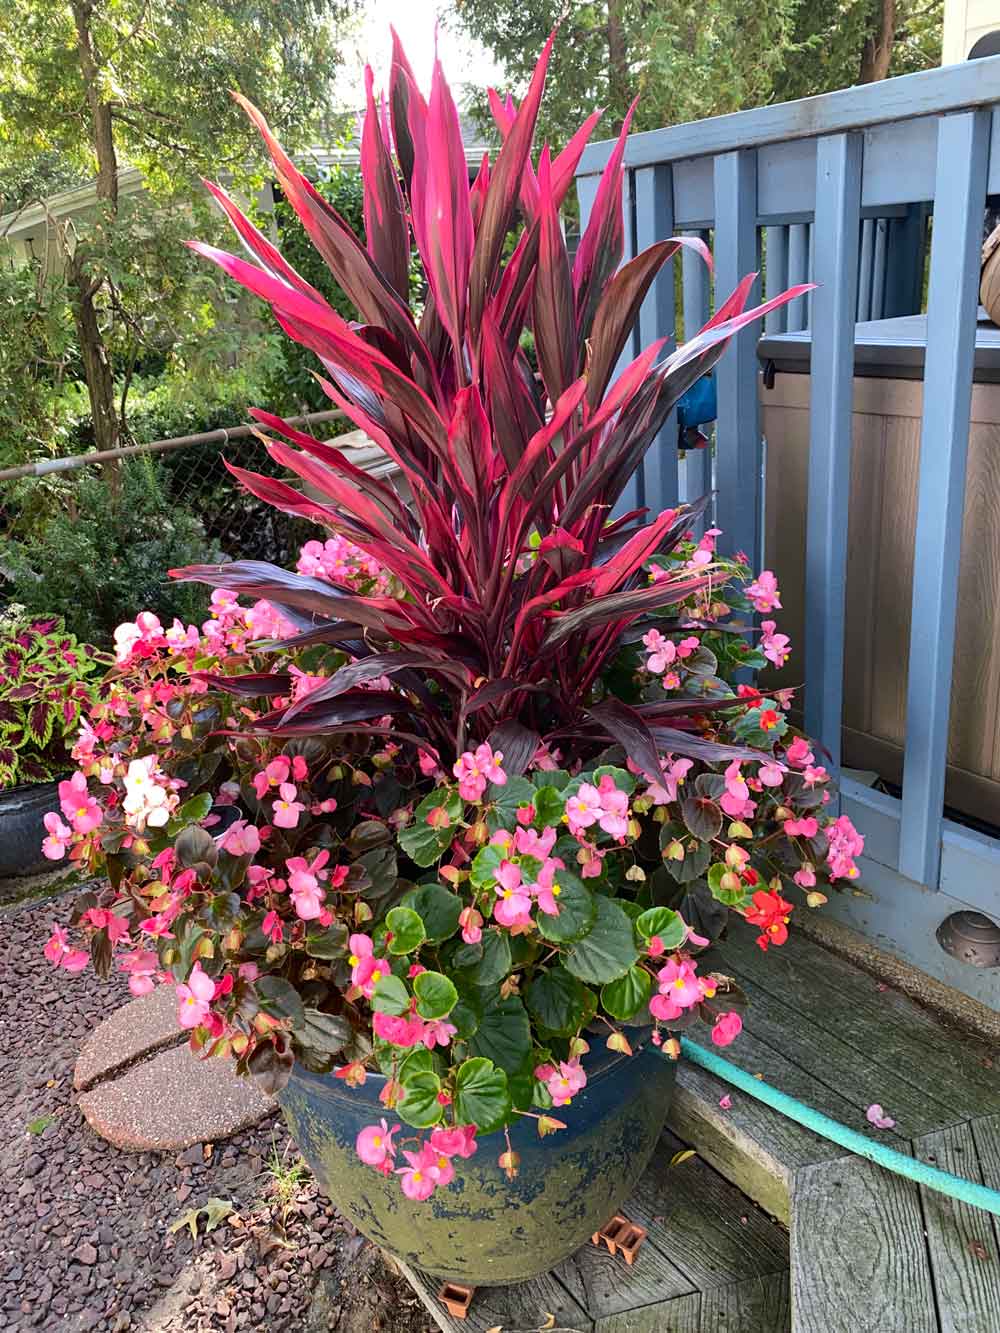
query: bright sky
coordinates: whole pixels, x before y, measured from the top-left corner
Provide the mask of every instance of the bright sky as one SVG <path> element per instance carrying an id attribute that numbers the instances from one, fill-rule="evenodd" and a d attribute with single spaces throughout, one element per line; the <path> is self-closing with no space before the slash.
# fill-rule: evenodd
<path id="1" fill-rule="evenodd" d="M 374 69 L 376 90 L 386 87 L 391 54 L 390 24 L 396 28 L 421 87 L 426 91 L 429 87 L 434 57 L 437 14 L 448 7 L 440 0 L 367 0 L 352 53 L 345 52 L 345 66 L 338 80 L 338 90 L 343 104 L 361 108 L 364 100 L 363 68 L 366 62 Z M 500 79 L 500 71 L 489 53 L 481 46 L 441 24 L 438 30 L 438 50 L 446 75 L 456 92 L 460 86 L 484 86 Z"/>

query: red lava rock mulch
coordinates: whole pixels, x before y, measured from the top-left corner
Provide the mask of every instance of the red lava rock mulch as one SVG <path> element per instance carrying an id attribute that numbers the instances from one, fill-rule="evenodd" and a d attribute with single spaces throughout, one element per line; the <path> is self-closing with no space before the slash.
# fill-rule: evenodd
<path id="1" fill-rule="evenodd" d="M 284 1194 L 279 1196 L 267 1165 L 275 1151 L 288 1169 L 299 1159 L 278 1114 L 219 1145 L 197 1143 L 181 1152 L 122 1152 L 93 1133 L 77 1106 L 72 1073 L 82 1042 L 97 1024 L 129 997 L 123 980 L 102 983 L 91 974 L 72 978 L 53 969 L 41 955 L 53 921 L 67 921 L 73 894 L 0 912 L 0 1327 L 9 1330 L 187 1333 L 265 1329 L 270 1333 L 430 1333 L 432 1325 L 410 1289 L 315 1190 L 307 1178 L 284 1177 Z M 207 1236 L 202 1214 L 196 1241 L 186 1226 L 171 1235 L 170 1225 L 211 1198 L 227 1201 L 234 1210 Z"/>

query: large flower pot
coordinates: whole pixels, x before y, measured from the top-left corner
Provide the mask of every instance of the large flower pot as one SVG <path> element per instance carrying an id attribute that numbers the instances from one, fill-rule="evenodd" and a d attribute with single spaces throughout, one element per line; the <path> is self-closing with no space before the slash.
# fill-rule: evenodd
<path id="1" fill-rule="evenodd" d="M 406 1263 L 440 1277 L 469 1285 L 503 1285 L 543 1274 L 574 1252 L 621 1207 L 644 1171 L 663 1128 L 674 1084 L 676 1066 L 647 1044 L 629 1058 L 601 1050 L 584 1059 L 589 1082 L 568 1106 L 554 1112 L 568 1127 L 540 1140 L 534 1119 L 522 1117 L 510 1128 L 511 1145 L 521 1158 L 518 1177 L 509 1182 L 497 1161 L 506 1146 L 501 1132 L 479 1138 L 477 1151 L 470 1159 L 455 1158 L 455 1180 L 424 1202 L 412 1202 L 402 1194 L 398 1176 L 384 1177 L 357 1157 L 354 1143 L 359 1130 L 385 1116 L 391 1125 L 397 1121 L 377 1100 L 386 1080 L 370 1074 L 363 1087 L 350 1089 L 332 1075 L 311 1074 L 297 1065 L 279 1100 L 294 1137 L 321 1188 L 364 1235 Z M 397 1139 L 420 1133 L 404 1126 Z"/>
<path id="2" fill-rule="evenodd" d="M 56 781 L 36 784 L 16 786 L 0 792 L 0 879 L 39 873 L 52 865 L 42 854 L 41 845 L 46 834 L 44 815 L 60 809 Z"/>

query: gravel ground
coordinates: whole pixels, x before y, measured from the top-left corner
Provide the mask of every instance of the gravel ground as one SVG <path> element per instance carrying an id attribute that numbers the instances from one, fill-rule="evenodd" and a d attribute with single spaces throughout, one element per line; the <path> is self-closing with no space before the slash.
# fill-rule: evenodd
<path id="1" fill-rule="evenodd" d="M 247 1329 L 281 1333 L 369 1333 L 429 1333 L 433 1327 L 409 1287 L 315 1190 L 308 1178 L 294 1171 L 299 1159 L 279 1116 L 220 1145 L 199 1144 L 178 1154 L 127 1153 L 113 1148 L 89 1129 L 76 1106 L 72 1085 L 73 1066 L 82 1038 L 129 994 L 123 982 L 100 983 L 91 972 L 75 979 L 50 967 L 41 954 L 52 923 L 68 919 L 72 893 L 0 911 L 0 1325 L 5 1330 L 192 1332 Z M 208 1235 L 202 1213 L 196 1240 L 186 1226 L 171 1235 L 170 1224 L 211 1198 L 227 1201 L 234 1210 Z M 275 1154 L 283 1167 L 277 1176 L 267 1167 Z"/>

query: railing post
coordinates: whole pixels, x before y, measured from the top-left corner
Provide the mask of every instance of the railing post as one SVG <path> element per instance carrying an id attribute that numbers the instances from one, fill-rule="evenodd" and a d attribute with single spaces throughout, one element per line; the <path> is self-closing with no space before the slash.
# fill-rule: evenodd
<path id="1" fill-rule="evenodd" d="M 768 300 L 788 289 L 788 227 L 784 225 L 766 227 L 765 238 L 765 265 L 766 293 Z M 764 332 L 777 334 L 785 332 L 787 328 L 787 306 L 780 306 L 765 317 Z"/>
<path id="2" fill-rule="evenodd" d="M 908 878 L 936 889 L 938 884 L 956 610 L 975 347 L 981 237 L 989 152 L 990 113 L 978 111 L 943 116 L 939 121 L 924 380 L 910 641 L 899 871 Z"/>
<path id="3" fill-rule="evenodd" d="M 788 245 L 788 286 L 798 285 L 808 280 L 808 225 L 799 223 L 790 225 Z M 807 313 L 806 296 L 801 296 L 787 305 L 786 325 L 788 331 L 799 331 L 807 326 Z"/>
<path id="4" fill-rule="evenodd" d="M 736 336 L 716 367 L 718 394 L 716 462 L 718 526 L 724 531 L 722 541 L 727 552 L 744 551 L 753 565 L 757 564 L 761 548 L 761 440 L 759 421 L 756 345 L 760 329 L 751 326 Z M 743 276 L 757 268 L 756 214 L 757 208 L 756 151 L 736 150 L 714 158 L 715 276 L 717 305 L 730 294 Z"/>
<path id="5" fill-rule="evenodd" d="M 806 612 L 805 631 L 806 729 L 826 746 L 833 770 L 840 766 L 846 566 L 852 432 L 852 405 L 863 138 L 853 133 L 820 138 L 817 147 L 814 243 L 816 289 L 812 293 L 810 416 L 805 594 Z"/>
<path id="6" fill-rule="evenodd" d="M 685 249 L 682 253 L 683 336 L 686 341 L 694 336 L 708 320 L 710 305 L 710 272 L 703 260 L 693 251 Z M 712 453 L 710 447 L 686 451 L 683 462 L 679 462 L 681 500 L 687 502 L 695 501 L 712 490 Z M 710 236 L 705 230 L 697 233 L 707 246 Z M 699 531 L 712 524 L 700 519 L 696 525 Z M 713 513 L 710 505 L 709 516 Z"/>
<path id="7" fill-rule="evenodd" d="M 671 167 L 667 164 L 637 169 L 634 175 L 636 254 L 640 253 L 657 241 L 674 235 L 673 187 Z M 672 411 L 647 452 L 643 462 L 644 502 L 655 513 L 677 504 L 678 496 L 677 412 Z M 640 310 L 638 325 L 638 347 L 640 351 L 658 338 L 668 335 L 673 342 L 675 331 L 675 302 L 674 297 L 675 259 L 661 269 Z"/>

